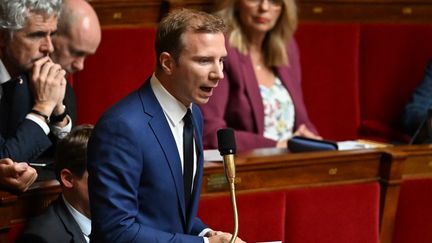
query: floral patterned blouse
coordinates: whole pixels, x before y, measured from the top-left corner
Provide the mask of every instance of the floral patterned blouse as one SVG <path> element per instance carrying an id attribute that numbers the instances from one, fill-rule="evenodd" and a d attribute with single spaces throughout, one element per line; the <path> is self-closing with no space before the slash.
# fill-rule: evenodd
<path id="1" fill-rule="evenodd" d="M 295 114 L 294 105 L 290 95 L 287 89 L 283 85 L 279 77 L 276 77 L 275 83 L 270 87 L 266 87 L 262 85 L 259 85 L 261 95 L 263 100 L 264 112 L 264 137 L 278 141 L 290 138 L 292 136 L 295 118 Z"/>

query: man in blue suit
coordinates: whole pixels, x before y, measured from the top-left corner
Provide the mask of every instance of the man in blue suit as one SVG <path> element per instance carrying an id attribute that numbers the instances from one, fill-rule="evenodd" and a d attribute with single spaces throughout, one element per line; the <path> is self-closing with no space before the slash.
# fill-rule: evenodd
<path id="1" fill-rule="evenodd" d="M 201 242 L 229 242 L 230 234 L 211 230 L 201 220 L 196 217 L 203 173 L 202 116 L 197 104 L 203 104 L 207 102 L 218 83 L 223 77 L 223 59 L 227 55 L 224 43 L 224 32 L 225 26 L 222 19 L 202 12 L 184 9 L 175 11 L 162 20 L 157 29 L 155 45 L 157 60 L 157 66 L 153 76 L 149 78 L 143 86 L 126 97 L 106 112 L 97 124 L 89 142 L 88 161 L 90 206 L 92 218 L 91 242 L 182 242 L 186 243 Z"/>

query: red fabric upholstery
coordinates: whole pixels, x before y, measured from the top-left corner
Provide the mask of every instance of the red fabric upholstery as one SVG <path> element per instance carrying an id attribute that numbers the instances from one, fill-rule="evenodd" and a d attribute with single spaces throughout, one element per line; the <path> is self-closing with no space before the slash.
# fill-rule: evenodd
<path id="1" fill-rule="evenodd" d="M 316 126 L 321 136 L 328 139 L 339 140 L 344 140 L 357 138 L 357 132 L 360 122 L 360 118 L 358 90 L 358 70 L 360 29 L 358 24 L 334 24 L 312 23 L 301 23 L 296 34 L 296 39 L 299 45 L 302 70 L 302 81 L 305 103 L 311 120 Z"/>
<path id="2" fill-rule="evenodd" d="M 426 63 L 432 56 L 432 25 L 428 24 L 364 24 L 361 28 L 360 65 L 360 95 L 362 130 L 360 135 L 365 135 L 375 137 L 383 137 L 400 140 L 400 126 L 398 123 L 400 115 L 405 105 L 411 96 L 413 91 L 417 85 L 422 79 Z M 391 129 L 394 130 L 388 134 Z"/>
<path id="3" fill-rule="evenodd" d="M 18 237 L 24 229 L 25 226 L 22 222 L 21 224 L 17 224 L 11 225 L 11 227 L 8 232 L 6 238 L 6 243 L 15 243 L 18 238 Z"/>
<path id="4" fill-rule="evenodd" d="M 327 139 L 338 140 L 355 139 L 359 137 L 383 141 L 394 140 L 408 141 L 401 133 L 398 124 L 399 116 L 417 84 L 421 81 L 427 60 L 432 57 L 432 25 L 424 24 L 369 24 L 302 22 L 296 34 L 296 39 L 300 47 L 302 71 L 302 81 L 305 103 L 311 119 L 322 136 Z M 104 29 L 102 42 L 96 54 L 88 58 L 85 69 L 74 76 L 73 82 L 77 97 L 78 123 L 94 123 L 106 109 L 125 95 L 140 86 L 152 72 L 155 64 L 154 44 L 155 28 L 135 27 L 137 28 Z"/>
<path id="5" fill-rule="evenodd" d="M 263 193 L 243 194 L 236 195 L 237 201 L 238 212 L 239 218 L 239 237 L 248 242 L 284 240 L 285 202 L 285 196 L 284 192 L 261 192 Z M 219 230 L 227 232 L 233 232 L 233 220 L 231 202 L 229 195 L 214 197 L 205 197 L 201 198 L 198 215 L 210 227 L 215 230 Z"/>
<path id="6" fill-rule="evenodd" d="M 239 236 L 248 242 L 281 240 L 285 242 L 296 243 L 315 243 L 349 243 L 372 243 L 379 242 L 379 187 L 378 183 L 362 184 L 329 186 L 304 189 L 241 194 L 237 194 L 237 200 L 239 216 Z M 213 229 L 232 232 L 233 228 L 232 210 L 229 196 L 219 196 L 215 197 L 202 197 L 198 216 Z"/>
<path id="7" fill-rule="evenodd" d="M 155 36 L 155 28 L 119 28 L 103 29 L 102 34 L 102 41 L 95 55 L 88 57 L 85 64 L 85 69 L 74 76 L 74 88 L 76 93 L 78 117 L 78 124 L 86 123 L 90 123 L 94 124 L 105 110 L 124 96 L 140 86 L 153 71 L 155 64 L 154 42 Z"/>
<path id="8" fill-rule="evenodd" d="M 302 243 L 306 242 L 311 243 L 344 243 L 348 242 L 353 243 L 370 243 L 379 242 L 379 187 L 378 183 L 370 183 L 368 184 L 360 184 L 337 186 L 320 187 L 316 188 L 287 191 L 286 224 L 285 242 L 296 243 Z"/>
<path id="9" fill-rule="evenodd" d="M 432 242 L 432 179 L 415 179 L 411 180 L 406 180 L 402 182 L 400 192 L 394 230 L 393 243 L 410 243 L 414 242 L 419 243 L 428 243 Z"/>

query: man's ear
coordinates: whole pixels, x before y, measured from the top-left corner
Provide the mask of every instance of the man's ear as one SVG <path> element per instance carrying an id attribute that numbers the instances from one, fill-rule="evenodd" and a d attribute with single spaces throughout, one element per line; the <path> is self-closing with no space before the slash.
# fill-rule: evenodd
<path id="1" fill-rule="evenodd" d="M 173 71 L 173 69 L 175 65 L 175 61 L 171 55 L 167 52 L 162 52 L 159 57 L 159 59 L 161 66 L 162 69 L 166 74 L 171 75 Z"/>
<path id="2" fill-rule="evenodd" d="M 70 170 L 68 169 L 62 169 L 60 173 L 60 178 L 61 182 L 64 186 L 68 188 L 72 188 L 73 187 L 73 183 L 74 177 Z"/>

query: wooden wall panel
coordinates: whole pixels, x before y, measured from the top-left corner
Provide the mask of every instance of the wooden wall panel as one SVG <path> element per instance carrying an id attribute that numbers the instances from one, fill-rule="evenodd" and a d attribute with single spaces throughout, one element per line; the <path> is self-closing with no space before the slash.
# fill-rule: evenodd
<path id="1" fill-rule="evenodd" d="M 432 23 L 432 1 L 428 0 L 298 0 L 299 8 L 299 17 L 301 21 L 363 22 L 385 22 L 410 23 L 414 22 L 419 23 Z M 111 0 L 90 0 L 89 2 L 94 6 L 101 20 L 102 25 L 106 26 L 115 25 L 148 25 L 152 26 L 157 24 L 162 16 L 170 10 L 178 8 L 192 8 L 210 12 L 213 11 L 218 0 L 121 0 L 117 1 Z"/>

